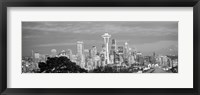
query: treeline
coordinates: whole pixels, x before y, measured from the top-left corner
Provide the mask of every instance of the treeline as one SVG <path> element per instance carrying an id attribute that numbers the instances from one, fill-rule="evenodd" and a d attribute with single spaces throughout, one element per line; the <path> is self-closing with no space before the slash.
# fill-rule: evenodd
<path id="1" fill-rule="evenodd" d="M 72 62 L 66 57 L 50 57 L 52 58 L 48 57 L 46 62 L 40 62 L 38 63 L 39 71 L 38 69 L 37 73 L 131 73 L 136 72 L 138 71 L 131 68 L 123 68 L 123 67 L 121 68 L 113 66 L 110 66 L 98 67 L 95 69 L 89 71 L 83 68 L 82 68 L 78 65 L 75 64 L 77 63 Z"/>
<path id="2" fill-rule="evenodd" d="M 106 67 L 98 67 L 95 69 L 91 71 L 88 72 L 93 73 L 135 73 L 139 71 L 135 69 L 134 69 L 131 67 L 127 68 L 123 67 L 112 66 L 114 67 L 108 66 L 104 66 Z"/>
<path id="3" fill-rule="evenodd" d="M 66 57 L 54 57 L 52 58 L 48 58 L 46 62 L 40 62 L 38 63 L 39 69 L 40 67 L 39 73 L 87 73 L 88 71 L 86 69 L 82 68 L 78 65 L 76 65 L 76 63 L 69 61 L 71 60 Z"/>

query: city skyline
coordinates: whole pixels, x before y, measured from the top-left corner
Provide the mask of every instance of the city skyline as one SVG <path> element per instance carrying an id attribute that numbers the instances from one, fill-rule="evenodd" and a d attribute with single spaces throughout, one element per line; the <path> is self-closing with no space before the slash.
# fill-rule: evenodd
<path id="1" fill-rule="evenodd" d="M 71 49 L 74 55 L 77 53 L 76 44 L 77 41 L 83 41 L 85 49 L 90 49 L 94 46 L 97 47 L 97 51 L 101 51 L 101 47 L 104 42 L 103 38 L 101 37 L 104 33 L 108 33 L 112 35 L 110 41 L 115 38 L 117 46 L 124 46 L 124 42 L 128 42 L 131 48 L 135 48 L 139 51 L 146 55 L 152 55 L 154 51 L 158 54 L 168 55 L 171 54 L 178 55 L 178 22 L 174 21 L 162 21 L 164 22 L 158 21 L 149 21 L 145 22 L 125 21 L 83 21 L 75 22 L 77 21 L 70 22 L 22 22 L 22 56 L 31 56 L 31 49 L 42 54 L 51 54 L 51 49 L 56 49 L 58 53 L 64 50 Z M 111 47 L 111 43 L 109 43 L 109 51 Z"/>

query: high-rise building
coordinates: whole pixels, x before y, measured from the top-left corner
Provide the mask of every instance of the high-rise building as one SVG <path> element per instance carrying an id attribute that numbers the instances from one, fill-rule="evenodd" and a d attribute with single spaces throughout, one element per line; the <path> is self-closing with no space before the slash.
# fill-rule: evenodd
<path id="1" fill-rule="evenodd" d="M 32 61 L 34 61 L 34 51 L 32 49 L 31 54 Z"/>
<path id="2" fill-rule="evenodd" d="M 136 60 L 139 65 L 143 65 L 144 63 L 144 59 L 141 52 L 137 52 L 136 55 Z"/>
<path id="3" fill-rule="evenodd" d="M 115 56 L 114 54 L 110 54 L 110 64 L 114 64 L 115 62 L 114 61 L 115 59 L 114 55 Z"/>
<path id="4" fill-rule="evenodd" d="M 156 55 L 154 51 L 153 54 L 151 58 L 151 62 L 152 64 L 156 64 Z"/>
<path id="5" fill-rule="evenodd" d="M 112 39 L 111 44 L 110 57 L 110 61 L 111 63 L 115 63 L 116 55 L 116 40 L 114 39 Z"/>
<path id="6" fill-rule="evenodd" d="M 111 47 L 110 54 L 113 55 L 114 55 L 114 54 L 116 50 L 116 40 L 114 39 L 112 39 L 111 43 Z"/>
<path id="7" fill-rule="evenodd" d="M 128 42 L 125 42 L 125 48 L 128 47 Z"/>
<path id="8" fill-rule="evenodd" d="M 102 49 L 99 56 L 100 56 L 100 62 L 101 66 L 105 66 L 106 64 L 105 57 L 106 53 L 106 49 L 105 44 L 102 44 Z"/>
<path id="9" fill-rule="evenodd" d="M 47 61 L 50 56 L 51 55 L 45 54 L 45 63 Z"/>
<path id="10" fill-rule="evenodd" d="M 57 50 L 56 49 L 52 49 L 51 52 L 51 57 L 56 57 L 57 55 Z"/>
<path id="11" fill-rule="evenodd" d="M 85 68 L 88 68 L 89 56 L 89 50 L 88 49 L 84 49 L 85 62 Z"/>
<path id="12" fill-rule="evenodd" d="M 102 44 L 102 51 L 106 51 L 106 47 L 105 44 Z"/>
<path id="13" fill-rule="evenodd" d="M 63 56 L 67 57 L 66 51 L 64 50 L 62 50 L 59 55 L 59 56 Z"/>
<path id="14" fill-rule="evenodd" d="M 168 60 L 168 57 L 166 56 L 160 56 L 160 65 L 163 66 L 169 66 L 168 62 L 169 64 Z"/>
<path id="15" fill-rule="evenodd" d="M 123 46 L 118 46 L 118 54 L 120 54 L 120 55 L 124 53 L 124 49 Z"/>
<path id="16" fill-rule="evenodd" d="M 83 43 L 82 41 L 77 41 L 77 65 L 81 66 L 83 68 L 85 64 L 85 61 L 83 51 L 84 50 Z"/>
<path id="17" fill-rule="evenodd" d="M 127 58 L 129 53 L 129 47 L 127 42 L 125 42 L 125 46 L 124 51 L 125 58 Z"/>
<path id="18" fill-rule="evenodd" d="M 130 60 L 129 59 L 130 55 L 129 50 L 130 52 L 129 48 L 130 49 L 128 44 L 129 43 L 125 42 L 124 51 L 124 62 L 128 65 L 130 65 Z"/>
<path id="19" fill-rule="evenodd" d="M 34 58 L 38 60 L 39 63 L 40 56 L 41 55 L 37 52 L 34 53 Z"/>
<path id="20" fill-rule="evenodd" d="M 92 56 L 92 51 L 93 50 L 89 49 L 89 56 L 88 56 L 91 60 Z"/>
<path id="21" fill-rule="evenodd" d="M 72 55 L 71 57 L 71 61 L 77 63 L 77 58 L 78 60 L 77 55 Z"/>
<path id="22" fill-rule="evenodd" d="M 84 54 L 85 56 L 89 56 L 89 50 L 88 49 L 84 49 Z"/>
<path id="23" fill-rule="evenodd" d="M 117 58 L 118 56 L 118 63 L 120 63 L 122 65 L 121 63 L 124 62 L 124 58 L 123 60 L 124 54 L 124 47 L 122 46 L 118 46 L 118 51 L 117 49 L 118 53 L 116 54 L 118 54 Z"/>
<path id="24" fill-rule="evenodd" d="M 83 42 L 81 41 L 77 41 L 77 55 L 82 55 L 83 53 Z"/>
<path id="25" fill-rule="evenodd" d="M 69 49 L 67 51 L 67 56 L 71 61 L 72 59 L 72 54 L 73 56 L 72 52 L 72 51 L 73 50 Z"/>
<path id="26" fill-rule="evenodd" d="M 40 61 L 41 62 L 46 62 L 46 55 L 44 54 L 40 54 L 40 59 L 39 57 Z"/>
<path id="27" fill-rule="evenodd" d="M 96 46 L 93 46 L 91 50 L 91 55 L 93 66 L 93 68 L 95 68 L 99 65 L 97 64 L 99 59 L 100 59 L 98 55 L 97 57 L 97 50 Z"/>
<path id="28" fill-rule="evenodd" d="M 92 58 L 96 56 L 97 54 L 97 50 L 96 46 L 93 46 L 92 49 Z"/>
<path id="29" fill-rule="evenodd" d="M 104 42 L 106 46 L 106 57 L 105 55 L 106 64 L 109 64 L 109 52 L 108 48 L 109 38 L 112 36 L 107 33 L 106 33 L 103 35 L 102 36 L 104 40 Z"/>
<path id="30" fill-rule="evenodd" d="M 35 64 L 33 64 L 36 70 L 37 67 L 38 69 L 38 64 L 40 61 L 40 54 L 37 52 L 35 52 L 34 55 L 34 59 L 35 63 L 34 61 Z"/>

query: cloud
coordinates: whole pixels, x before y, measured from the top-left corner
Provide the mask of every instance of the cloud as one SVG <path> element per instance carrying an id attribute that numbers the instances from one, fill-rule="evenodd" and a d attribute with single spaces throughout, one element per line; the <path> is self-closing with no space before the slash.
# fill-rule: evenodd
<path id="1" fill-rule="evenodd" d="M 23 50 L 23 52 L 27 52 L 28 55 L 29 48 L 37 48 L 38 50 L 42 49 L 46 49 L 50 48 L 55 47 L 59 49 L 65 48 L 69 48 L 73 50 L 76 50 L 76 45 L 79 40 L 84 42 L 84 47 L 87 48 L 91 48 L 91 46 L 97 46 L 100 50 L 103 43 L 104 42 L 102 37 L 100 36 L 102 35 L 107 32 L 107 33 L 111 34 L 111 36 L 109 44 L 111 44 L 111 39 L 115 39 L 117 43 L 117 45 L 122 45 L 126 42 L 130 43 L 130 46 L 135 47 L 142 52 L 145 51 L 143 52 L 157 51 L 161 49 L 166 50 L 171 46 L 172 50 L 176 50 L 175 45 L 177 45 L 178 39 L 178 22 L 174 21 L 136 21 L 81 21 L 65 21 L 61 22 L 47 21 L 36 21 L 32 22 L 22 22 L 22 29 L 23 45 L 25 49 L 27 46 L 27 50 Z M 168 48 L 166 49 L 162 49 L 164 48 Z"/>
<path id="2" fill-rule="evenodd" d="M 77 41 L 82 41 L 84 45 L 85 44 L 98 44 L 103 43 L 103 39 L 102 41 L 96 40 L 68 40 L 68 42 L 56 43 L 51 43 L 47 44 L 49 43 L 45 44 L 39 44 L 34 46 L 37 47 L 46 47 L 59 46 L 76 46 L 77 45 Z"/>
<path id="3" fill-rule="evenodd" d="M 159 52 L 166 53 L 171 51 L 169 50 L 172 50 L 176 52 L 178 52 L 178 41 L 159 41 L 155 42 L 149 43 L 140 44 L 130 45 L 130 47 L 135 48 L 139 51 L 150 53 L 149 52 L 151 53 L 154 52 Z"/>
<path id="4" fill-rule="evenodd" d="M 152 35 L 156 36 L 165 35 L 177 35 L 178 33 L 178 22 L 147 22 L 138 22 L 130 21 L 132 22 L 124 21 L 101 21 L 97 22 L 91 21 L 81 21 L 79 22 L 76 21 L 72 22 L 22 22 L 22 29 L 35 31 L 44 32 L 59 32 L 66 33 L 85 34 L 105 33 L 106 32 L 111 34 L 126 33 L 131 33 L 135 35 Z"/>
<path id="5" fill-rule="evenodd" d="M 45 47 L 58 46 L 63 46 L 76 45 L 76 43 L 52 43 L 50 44 L 40 44 L 35 46 L 38 47 Z"/>

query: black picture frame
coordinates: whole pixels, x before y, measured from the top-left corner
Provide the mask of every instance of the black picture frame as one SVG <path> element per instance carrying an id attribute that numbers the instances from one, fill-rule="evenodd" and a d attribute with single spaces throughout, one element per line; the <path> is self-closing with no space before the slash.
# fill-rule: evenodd
<path id="1" fill-rule="evenodd" d="M 199 62 L 200 58 L 198 58 L 199 56 L 200 25 L 200 0 L 3 0 L 1 1 L 0 2 L 0 91 L 1 95 L 34 95 L 36 94 L 43 95 L 86 95 L 101 94 L 122 95 L 199 95 L 200 89 L 200 72 L 199 68 L 200 68 Z M 193 7 L 193 58 L 194 62 L 193 63 L 193 88 L 75 88 L 51 88 L 53 89 L 47 88 L 12 88 L 7 88 L 7 34 L 7 7 Z"/>

